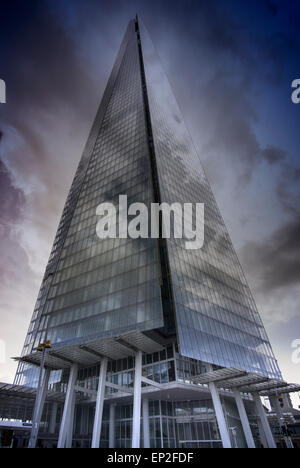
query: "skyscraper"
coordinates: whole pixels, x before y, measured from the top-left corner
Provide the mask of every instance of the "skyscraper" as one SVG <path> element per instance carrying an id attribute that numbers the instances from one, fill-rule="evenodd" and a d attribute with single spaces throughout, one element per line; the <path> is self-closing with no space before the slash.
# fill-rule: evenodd
<path id="1" fill-rule="evenodd" d="M 46 434 L 57 434 L 59 446 L 100 446 L 166 447 L 255 445 L 247 414 L 258 419 L 264 444 L 271 447 L 274 443 L 259 396 L 265 392 L 286 387 L 245 277 L 197 154 L 147 31 L 135 18 L 129 23 L 65 205 L 24 346 L 15 383 L 30 386 L 38 385 L 39 365 L 46 363 L 35 414 L 35 424 L 44 417 Z M 186 250 L 184 238 L 130 238 L 122 236 L 100 240 L 96 232 L 98 204 L 110 202 L 117 207 L 120 195 L 128 196 L 128 204 L 142 202 L 150 209 L 151 203 L 203 203 L 205 208 L 203 249 Z M 42 413 L 48 386 L 53 392 L 67 388 L 63 407 L 47 404 L 46 415 Z M 52 346 L 42 354 L 36 348 L 49 340 Z"/>

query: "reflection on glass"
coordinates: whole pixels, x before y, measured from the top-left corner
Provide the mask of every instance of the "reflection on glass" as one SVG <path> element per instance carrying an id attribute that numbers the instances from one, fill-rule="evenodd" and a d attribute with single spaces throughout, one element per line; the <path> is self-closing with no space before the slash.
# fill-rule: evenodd
<path id="1" fill-rule="evenodd" d="M 248 285 L 206 177 L 190 136 L 187 131 L 181 114 L 154 48 L 145 27 L 141 24 L 141 35 L 148 96 L 151 118 L 158 175 L 162 202 L 170 203 L 205 203 L 205 243 L 203 248 L 198 250 L 185 250 L 185 239 L 168 239 L 167 244 L 173 289 L 179 343 L 181 355 L 226 367 L 239 367 L 248 371 L 259 372 L 271 377 L 281 378 L 281 375 Z M 186 379 L 186 371 L 181 371 L 181 378 Z"/>

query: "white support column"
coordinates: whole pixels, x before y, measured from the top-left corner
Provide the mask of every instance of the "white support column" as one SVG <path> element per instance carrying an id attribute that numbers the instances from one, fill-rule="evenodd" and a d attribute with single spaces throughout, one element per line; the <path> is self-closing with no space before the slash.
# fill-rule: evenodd
<path id="1" fill-rule="evenodd" d="M 99 448 L 100 444 L 100 440 L 102 423 L 103 407 L 104 405 L 105 387 L 107 371 L 107 366 L 108 358 L 103 358 L 101 362 L 100 372 L 99 376 L 97 396 L 95 414 L 93 432 L 92 440 L 92 444 L 91 448 Z"/>
<path id="2" fill-rule="evenodd" d="M 271 429 L 269 424 L 268 419 L 260 398 L 259 394 L 255 393 L 253 393 L 253 397 L 255 402 L 258 414 L 260 418 L 261 423 L 264 433 L 267 442 L 268 448 L 277 448 Z"/>
<path id="3" fill-rule="evenodd" d="M 133 408 L 133 415 L 132 438 L 132 448 L 140 448 L 140 430 L 141 408 L 141 388 L 142 366 L 142 351 L 137 351 L 135 358 L 135 372 L 134 385 Z"/>
<path id="4" fill-rule="evenodd" d="M 45 369 L 43 379 L 42 386 L 36 401 L 33 418 L 33 425 L 31 434 L 28 445 L 28 448 L 35 448 L 38 436 L 40 425 L 47 393 L 50 374 L 50 369 Z"/>
<path id="5" fill-rule="evenodd" d="M 55 432 L 56 426 L 57 412 L 58 408 L 58 404 L 57 402 L 53 402 L 51 410 L 51 415 L 50 419 L 49 432 L 50 434 L 54 434 Z"/>
<path id="6" fill-rule="evenodd" d="M 115 419 L 116 405 L 115 403 L 111 403 L 110 405 L 109 418 L 109 448 L 115 448 Z"/>
<path id="7" fill-rule="evenodd" d="M 74 428 L 75 408 L 76 398 L 76 394 L 74 390 L 72 397 L 72 399 L 70 405 L 70 415 L 69 424 L 67 428 L 66 440 L 66 444 L 65 447 L 68 448 L 72 448 L 73 436 Z"/>
<path id="8" fill-rule="evenodd" d="M 149 420 L 149 401 L 147 398 L 143 398 L 142 402 L 143 410 L 143 432 L 144 448 L 150 448 L 150 439 Z"/>
<path id="9" fill-rule="evenodd" d="M 252 449 L 256 448 L 254 440 L 252 433 L 247 415 L 244 404 L 241 394 L 238 390 L 234 390 L 234 394 L 236 403 L 241 421 L 248 448 Z"/>
<path id="10" fill-rule="evenodd" d="M 259 417 L 258 416 L 257 421 L 259 432 L 259 436 L 262 447 L 260 448 L 268 448 L 267 439 L 266 439 L 264 431 L 263 426 Z"/>
<path id="11" fill-rule="evenodd" d="M 231 441 L 223 409 L 218 390 L 214 382 L 210 382 L 209 387 L 213 402 L 215 412 L 219 430 L 223 446 L 223 448 L 232 448 Z M 213 368 L 210 363 L 206 363 L 206 368 L 207 372 L 212 372 Z"/>
<path id="12" fill-rule="evenodd" d="M 228 429 L 223 410 L 218 390 L 214 382 L 210 382 L 212 383 L 209 383 L 209 387 L 211 394 L 215 411 L 216 416 L 220 434 L 222 440 L 223 448 L 232 448 L 231 440 L 230 437 Z"/>
<path id="13" fill-rule="evenodd" d="M 68 432 L 71 422 L 74 417 L 74 411 L 72 411 L 73 403 L 73 397 L 75 393 L 74 389 L 76 382 L 78 374 L 78 364 L 73 364 L 71 368 L 66 396 L 63 413 L 60 430 L 58 444 L 58 448 L 65 448 L 67 441 Z"/>

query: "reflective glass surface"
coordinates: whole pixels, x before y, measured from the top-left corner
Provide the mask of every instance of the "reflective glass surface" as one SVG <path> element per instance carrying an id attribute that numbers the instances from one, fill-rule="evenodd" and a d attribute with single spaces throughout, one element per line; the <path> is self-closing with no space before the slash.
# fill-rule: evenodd
<path id="1" fill-rule="evenodd" d="M 239 367 L 248 371 L 259 372 L 272 377 L 281 377 L 280 372 L 260 317 L 243 272 L 199 159 L 154 47 L 144 26 L 141 24 L 141 37 L 147 88 L 161 198 L 161 202 L 174 203 L 205 203 L 205 240 L 203 248 L 198 250 L 186 250 L 185 239 L 171 239 L 167 241 L 168 252 L 175 305 L 178 339 L 181 354 L 196 359 L 227 367 Z"/>
<path id="2" fill-rule="evenodd" d="M 135 25 L 131 21 L 103 99 L 84 154 L 73 183 L 62 217 L 26 341 L 23 354 L 28 354 L 41 342 L 47 338 L 52 344 L 84 341 L 92 337 L 117 336 L 132 330 L 145 330 L 162 327 L 163 323 L 159 278 L 159 269 L 156 239 L 99 239 L 96 233 L 96 225 L 100 218 L 96 214 L 96 208 L 100 203 L 109 202 L 118 207 L 119 195 L 127 195 L 128 203 L 143 202 L 149 207 L 152 200 L 148 147 L 145 122 L 139 59 Z"/>
<path id="3" fill-rule="evenodd" d="M 154 198 L 151 161 L 141 77 L 138 42 L 134 21 L 131 21 L 121 47 L 65 205 L 23 350 L 23 355 L 28 355 L 47 338 L 54 344 L 82 343 L 96 337 L 118 336 L 129 331 L 158 329 L 164 326 L 161 294 L 162 270 L 157 239 L 99 239 L 96 234 L 97 221 L 96 208 L 101 203 L 112 202 L 117 208 L 120 195 L 127 195 L 128 203 L 143 202 L 149 207 Z M 170 239 L 166 241 L 169 266 L 168 271 L 174 303 L 169 312 L 175 311 L 178 345 L 183 356 L 225 367 L 235 367 L 277 378 L 281 375 L 262 322 L 238 259 L 178 106 L 145 28 L 141 25 L 142 48 L 161 202 L 170 203 L 205 203 L 205 240 L 203 248 L 198 250 L 186 250 L 185 239 Z M 152 362 L 146 374 L 163 383 L 173 380 L 174 369 Z M 18 370 L 27 382 L 33 381 L 31 366 L 23 365 Z M 179 369 L 182 374 L 186 380 L 185 369 Z"/>

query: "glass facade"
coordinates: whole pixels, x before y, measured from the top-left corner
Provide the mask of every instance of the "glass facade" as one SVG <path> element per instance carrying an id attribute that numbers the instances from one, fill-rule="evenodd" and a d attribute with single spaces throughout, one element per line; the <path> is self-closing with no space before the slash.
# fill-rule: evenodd
<path id="1" fill-rule="evenodd" d="M 183 382 L 192 380 L 192 376 L 201 373 L 202 361 L 222 367 L 237 367 L 250 372 L 257 372 L 270 377 L 281 378 L 280 371 L 246 280 L 198 156 L 185 126 L 182 116 L 150 39 L 143 25 L 139 28 L 133 19 L 129 24 L 65 205 L 23 350 L 23 356 L 30 355 L 42 341 L 51 340 L 53 347 L 82 344 L 97 338 L 116 337 L 134 330 L 143 333 L 154 330 L 178 343 L 180 354 L 189 359 L 177 366 L 171 358 L 162 362 L 161 355 L 144 367 L 145 377 L 164 383 L 174 380 L 176 374 Z M 187 251 L 184 239 L 170 238 L 162 243 L 161 239 L 121 238 L 100 240 L 95 232 L 99 218 L 95 212 L 100 203 L 113 203 L 118 211 L 119 195 L 127 195 L 129 204 L 135 202 L 144 203 L 150 212 L 150 204 L 154 201 L 173 203 L 205 203 L 205 239 L 203 249 Z M 37 373 L 27 364 L 20 364 L 15 382 L 34 386 Z M 124 384 L 133 377 L 128 370 L 116 378 Z M 52 383 L 60 381 L 62 373 L 52 373 Z M 189 234 L 196 227 L 194 223 L 184 226 Z"/>
<path id="2" fill-rule="evenodd" d="M 176 402 L 161 400 L 149 400 L 149 427 L 151 448 L 221 448 L 222 446 L 212 402 L 211 400 L 191 401 L 180 401 Z M 89 405 L 77 405 L 75 410 L 73 448 L 90 448 L 91 444 L 94 415 L 94 408 Z M 115 448 L 131 448 L 132 420 L 133 409 L 132 404 L 117 404 L 115 414 Z M 51 405 L 46 405 L 43 416 L 43 423 L 41 427 L 41 439 L 43 447 L 52 447 L 56 444 L 56 440 L 62 414 L 61 407 L 57 413 L 56 433 L 51 436 L 49 434 L 49 428 L 51 416 Z M 109 404 L 104 406 L 100 448 L 109 448 Z M 141 436 L 141 446 L 143 446 L 143 430 Z"/>
<path id="3" fill-rule="evenodd" d="M 191 138 L 187 130 L 181 113 L 147 31 L 142 24 L 141 28 L 141 40 L 150 113 L 161 201 L 169 204 L 176 203 L 205 203 L 205 239 L 203 248 L 198 250 L 186 250 L 185 244 L 186 239 L 171 238 L 167 240 L 167 246 L 177 328 L 177 336 L 181 354 L 199 360 L 225 367 L 238 367 L 251 372 L 258 372 L 270 377 L 281 378 L 281 374 L 272 350 L 262 322 L 240 264 Z M 195 219 L 193 225 L 187 226 L 187 235 L 195 226 Z"/>
<path id="4" fill-rule="evenodd" d="M 114 203 L 118 214 L 119 195 L 127 195 L 129 204 L 136 202 L 144 203 L 149 208 L 152 201 L 152 188 L 150 179 L 149 158 L 138 50 L 134 21 L 131 21 L 93 127 L 87 146 L 76 175 L 64 210 L 26 340 L 23 355 L 28 355 L 45 339 L 50 339 L 53 345 L 84 342 L 95 337 L 117 336 L 130 331 L 155 329 L 163 326 L 160 283 L 160 269 L 156 239 L 98 239 L 96 227 L 99 218 L 96 214 L 96 207 L 103 202 Z M 29 365 L 21 365 L 19 374 L 32 379 Z"/>

